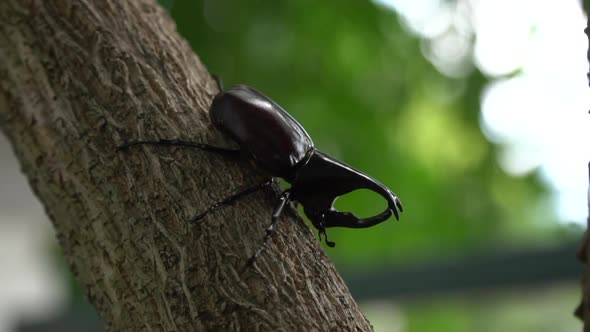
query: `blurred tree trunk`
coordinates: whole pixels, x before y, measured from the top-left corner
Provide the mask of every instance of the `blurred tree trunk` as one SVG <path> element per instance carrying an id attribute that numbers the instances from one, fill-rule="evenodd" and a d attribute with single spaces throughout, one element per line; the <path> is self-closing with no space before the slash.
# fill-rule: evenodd
<path id="1" fill-rule="evenodd" d="M 0 127 L 9 138 L 34 191 L 42 202 L 55 227 L 57 236 L 71 267 L 90 301 L 97 309 L 106 327 L 111 330 L 146 330 L 189 331 L 194 330 L 291 331 L 334 330 L 365 331 L 371 328 L 310 230 L 291 208 L 287 210 L 273 242 L 252 268 L 241 269 L 261 243 L 276 194 L 272 189 L 260 192 L 209 215 L 200 227 L 189 226 L 189 218 L 230 193 L 261 181 L 264 177 L 247 162 L 230 160 L 201 151 L 161 147 L 141 147 L 118 153 L 114 147 L 128 139 L 175 138 L 220 144 L 222 139 L 209 125 L 207 107 L 218 88 L 185 41 L 178 36 L 169 15 L 151 0 L 65 1 L 1 0 L 0 7 Z"/>
<path id="2" fill-rule="evenodd" d="M 589 234 L 590 220 L 590 214 L 587 220 L 587 228 L 577 255 L 579 260 L 585 264 L 585 271 L 582 280 L 582 298 L 581 302 L 575 311 L 575 315 L 579 318 L 584 321 L 584 332 L 590 332 L 590 260 L 589 262 L 590 254 L 590 238 Z M 588 62 L 590 66 L 590 17 L 588 17 L 587 26 L 584 31 L 588 37 L 589 43 L 587 54 Z M 583 0 L 583 7 L 586 14 L 590 13 L 590 0 Z M 587 73 L 590 87 L 590 69 Z M 590 195 L 588 201 L 589 215 L 590 213 Z M 590 162 L 589 164 L 589 189 L 590 187 Z M 589 196 L 590 194 L 590 188 L 589 190 Z"/>

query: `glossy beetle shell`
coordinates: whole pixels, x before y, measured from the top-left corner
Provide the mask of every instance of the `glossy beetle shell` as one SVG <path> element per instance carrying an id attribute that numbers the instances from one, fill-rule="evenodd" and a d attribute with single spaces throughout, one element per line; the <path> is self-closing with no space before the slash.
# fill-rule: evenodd
<path id="1" fill-rule="evenodd" d="M 253 88 L 243 85 L 238 85 L 217 95 L 214 99 L 210 108 L 210 118 L 215 127 L 226 134 L 238 143 L 241 149 L 247 151 L 259 166 L 271 174 L 284 178 L 289 179 L 300 164 L 305 163 L 314 149 L 312 140 L 301 125 L 276 103 Z"/>

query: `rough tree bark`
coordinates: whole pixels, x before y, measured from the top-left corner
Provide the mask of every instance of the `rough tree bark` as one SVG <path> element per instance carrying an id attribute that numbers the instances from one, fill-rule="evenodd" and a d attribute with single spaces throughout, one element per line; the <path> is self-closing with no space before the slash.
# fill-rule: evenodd
<path id="1" fill-rule="evenodd" d="M 10 140 L 34 191 L 46 209 L 71 268 L 108 329 L 184 331 L 199 330 L 285 331 L 344 330 L 365 331 L 371 328 L 310 230 L 290 208 L 280 222 L 277 236 L 252 269 L 241 269 L 262 241 L 264 227 L 268 224 L 275 196 L 272 190 L 257 193 L 209 216 L 201 227 L 192 227 L 186 222 L 189 218 L 230 193 L 260 181 L 264 176 L 245 161 L 234 162 L 205 152 L 178 148 L 144 147 L 123 153 L 117 152 L 114 147 L 126 140 L 145 138 L 181 138 L 194 141 L 219 142 L 223 140 L 209 124 L 207 108 L 217 89 L 215 83 L 184 40 L 179 37 L 169 16 L 151 0 L 66 1 L 2 0 L 0 4 L 0 127 Z"/>

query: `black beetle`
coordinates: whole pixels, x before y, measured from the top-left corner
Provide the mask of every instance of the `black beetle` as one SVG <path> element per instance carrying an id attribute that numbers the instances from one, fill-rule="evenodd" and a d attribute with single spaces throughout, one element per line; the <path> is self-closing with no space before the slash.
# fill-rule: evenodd
<path id="1" fill-rule="evenodd" d="M 319 232 L 320 241 L 323 233 L 326 243 L 331 247 L 335 246 L 333 242 L 328 241 L 325 229 L 331 227 L 365 228 L 373 226 L 386 220 L 393 215 L 398 219 L 402 208 L 401 202 L 394 193 L 378 181 L 351 167 L 315 149 L 313 142 L 302 126 L 282 108 L 272 100 L 256 90 L 246 85 L 237 85 L 226 91 L 222 91 L 215 96 L 209 111 L 211 121 L 216 128 L 227 135 L 239 145 L 240 150 L 234 150 L 203 144 L 171 139 L 162 139 L 151 141 L 136 141 L 123 144 L 119 148 L 145 144 L 192 147 L 228 155 L 240 155 L 245 154 L 272 177 L 280 177 L 292 185 L 282 192 L 272 215 L 271 225 L 266 229 L 265 243 L 271 238 L 275 231 L 276 222 L 289 201 L 299 202 L 304 207 L 304 212 Z M 368 189 L 381 195 L 388 203 L 386 210 L 379 214 L 368 218 L 358 218 L 353 213 L 336 211 L 333 207 L 336 198 L 358 189 Z M 190 221 L 201 220 L 205 215 L 246 195 L 269 186 L 274 181 L 270 179 L 256 186 L 240 192 L 217 203 Z M 254 260 L 264 246 L 264 244 L 250 260 Z"/>

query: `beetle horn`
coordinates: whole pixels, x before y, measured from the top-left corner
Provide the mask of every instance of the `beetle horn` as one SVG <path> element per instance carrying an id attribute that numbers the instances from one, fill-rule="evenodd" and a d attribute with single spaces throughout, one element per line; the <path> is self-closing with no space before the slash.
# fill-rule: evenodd
<path id="1" fill-rule="evenodd" d="M 399 219 L 399 213 L 403 211 L 402 203 L 398 197 L 392 191 L 376 180 L 368 176 L 363 173 L 359 172 L 362 179 L 357 180 L 360 187 L 354 188 L 354 190 L 359 189 L 368 189 L 382 196 L 386 200 L 388 204 L 388 208 L 390 213 L 385 219 L 389 218 L 393 214 L 398 221 Z M 368 219 L 376 218 L 379 216 L 385 215 L 387 210 L 379 215 L 371 218 L 365 218 Z"/>
<path id="2" fill-rule="evenodd" d="M 352 213 L 348 212 L 343 212 L 335 210 L 330 210 L 325 213 L 324 222 L 326 227 L 332 227 L 336 226 L 340 227 L 357 228 L 363 228 L 370 227 L 381 222 L 386 220 L 391 217 L 392 213 L 392 209 L 388 209 L 375 216 L 367 218 L 359 218 Z"/>
<path id="3" fill-rule="evenodd" d="M 393 215 L 398 219 L 403 208 L 401 202 L 394 193 L 382 184 L 365 174 L 335 159 L 316 150 L 308 162 L 299 172 L 299 179 L 293 185 L 294 192 L 300 191 L 306 194 L 297 197 L 304 207 L 304 211 L 317 228 L 328 227 L 338 227 L 361 228 L 370 227 L 386 220 Z M 359 218 L 352 213 L 336 211 L 333 207 L 333 203 L 338 197 L 358 189 L 368 189 L 382 196 L 388 203 L 387 209 L 378 215 L 366 218 Z"/>

